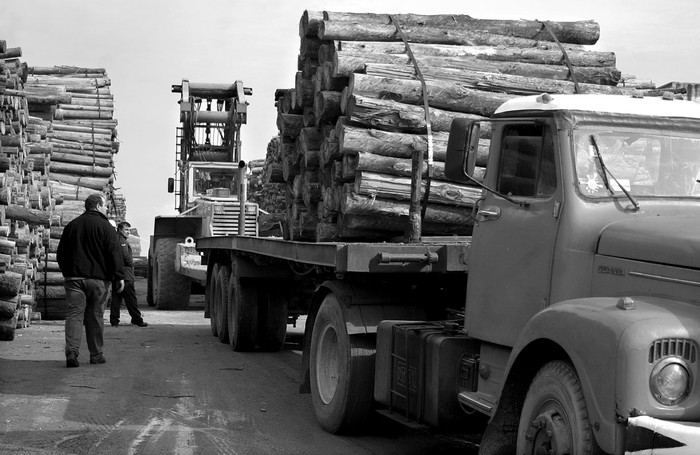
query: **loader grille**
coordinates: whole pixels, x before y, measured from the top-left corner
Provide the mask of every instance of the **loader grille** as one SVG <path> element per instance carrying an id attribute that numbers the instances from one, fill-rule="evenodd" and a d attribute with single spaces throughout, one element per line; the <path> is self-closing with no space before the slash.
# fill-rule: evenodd
<path id="1" fill-rule="evenodd" d="M 650 346 L 649 353 L 649 364 L 653 363 L 665 357 L 672 356 L 676 356 L 682 358 L 690 363 L 695 363 L 697 356 L 697 349 L 696 345 L 692 340 L 684 339 L 658 339 Z"/>
<path id="2" fill-rule="evenodd" d="M 239 202 L 231 202 L 230 203 L 222 204 L 216 206 L 212 219 L 211 227 L 212 235 L 217 236 L 234 235 L 238 234 Z M 258 236 L 258 208 L 257 204 L 247 203 L 245 217 L 245 235 L 254 236 Z"/>

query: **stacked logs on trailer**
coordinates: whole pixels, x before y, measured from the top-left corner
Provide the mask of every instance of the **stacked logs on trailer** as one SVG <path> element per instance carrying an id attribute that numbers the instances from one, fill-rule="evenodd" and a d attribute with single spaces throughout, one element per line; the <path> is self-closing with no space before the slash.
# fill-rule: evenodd
<path id="1" fill-rule="evenodd" d="M 470 234 L 473 224 L 469 210 L 482 193 L 479 187 L 449 182 L 443 173 L 449 127 L 454 118 L 488 119 L 500 104 L 515 97 L 543 93 L 578 93 L 631 94 L 643 89 L 653 92 L 653 84 L 622 74 L 616 67 L 615 53 L 588 49 L 599 39 L 599 26 L 595 21 L 549 22 L 522 20 L 485 20 L 463 15 L 400 15 L 304 11 L 299 26 L 301 42 L 294 88 L 277 90 L 275 100 L 278 112 L 279 147 L 277 151 L 287 189 L 285 238 L 321 241 L 348 240 L 394 240 L 404 238 L 409 224 L 413 154 L 427 154 L 430 143 L 433 156 L 428 192 L 427 159 L 422 170 L 421 198 L 429 194 L 422 221 L 423 235 Z M 482 127 L 477 164 L 477 176 L 483 176 L 488 155 L 490 130 Z M 430 120 L 430 135 L 426 120 L 426 109 Z M 419 74 L 426 85 L 424 94 Z"/>
<path id="2" fill-rule="evenodd" d="M 282 177 L 282 164 L 278 153 L 279 145 L 279 137 L 273 137 L 267 145 L 266 158 L 262 160 L 253 160 L 248 163 L 250 171 L 247 177 L 248 185 L 248 199 L 258 204 L 260 210 L 259 221 L 259 236 L 282 236 L 281 223 L 286 215 L 286 196 L 285 183 Z"/>

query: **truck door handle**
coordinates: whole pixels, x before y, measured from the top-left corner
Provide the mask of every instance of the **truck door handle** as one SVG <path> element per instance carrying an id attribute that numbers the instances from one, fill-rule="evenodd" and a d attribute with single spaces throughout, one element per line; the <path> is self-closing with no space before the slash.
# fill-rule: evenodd
<path id="1" fill-rule="evenodd" d="M 481 217 L 484 220 L 494 220 L 500 217 L 501 211 L 499 207 L 488 207 L 490 208 L 480 209 L 477 211 L 477 215 Z"/>

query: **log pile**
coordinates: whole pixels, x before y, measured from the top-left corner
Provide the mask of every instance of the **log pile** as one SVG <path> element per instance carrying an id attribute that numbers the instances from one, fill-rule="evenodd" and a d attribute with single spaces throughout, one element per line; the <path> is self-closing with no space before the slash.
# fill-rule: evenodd
<path id="1" fill-rule="evenodd" d="M 248 199 L 258 204 L 260 209 L 259 224 L 259 236 L 281 236 L 282 232 L 280 222 L 285 218 L 286 196 L 285 184 L 282 175 L 282 164 L 277 153 L 278 147 L 278 137 L 273 137 L 268 144 L 265 160 L 256 160 L 249 162 L 248 187 Z"/>
<path id="2" fill-rule="evenodd" d="M 280 167 L 286 190 L 284 214 L 285 238 L 316 241 L 401 239 L 407 232 L 413 156 L 433 151 L 429 196 L 422 223 L 423 235 L 471 234 L 470 209 L 482 192 L 478 187 L 448 182 L 444 175 L 444 162 L 449 128 L 453 118 L 489 118 L 504 101 L 520 96 L 543 93 L 593 93 L 628 94 L 655 87 L 649 83 L 621 73 L 616 67 L 615 53 L 586 49 L 599 39 L 599 26 L 595 21 L 547 22 L 520 20 L 488 20 L 456 15 L 399 15 L 304 11 L 299 24 L 301 42 L 293 88 L 277 90 L 275 96 L 278 132 L 276 157 L 266 159 L 266 182 L 279 182 Z M 476 169 L 483 174 L 488 155 L 490 130 L 482 130 Z M 422 198 L 426 192 L 428 170 L 424 165 Z M 425 98 L 429 107 L 430 131 L 426 121 Z M 425 97 L 417 68 L 425 81 Z"/>
<path id="3" fill-rule="evenodd" d="M 65 316 L 65 296 L 62 277 L 55 258 L 56 249 L 64 226 L 82 212 L 85 197 L 92 192 L 103 192 L 109 204 L 110 217 L 118 220 L 125 217 L 126 202 L 114 186 L 113 154 L 119 151 L 109 78 L 104 70 L 72 67 L 30 67 L 20 60 L 21 48 L 7 49 L 4 41 L 0 40 L 0 340 L 14 339 L 14 330 L 27 325 L 32 318 L 61 319 Z"/>

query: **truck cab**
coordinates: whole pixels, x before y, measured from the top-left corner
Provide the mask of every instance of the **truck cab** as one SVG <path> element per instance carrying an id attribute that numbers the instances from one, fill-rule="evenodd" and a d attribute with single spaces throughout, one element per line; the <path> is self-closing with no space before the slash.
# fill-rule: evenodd
<path id="1" fill-rule="evenodd" d="M 700 340 L 700 230 L 700 104 L 686 101 L 603 95 L 543 95 L 514 99 L 501 106 L 493 116 L 490 154 L 484 182 L 484 193 L 474 210 L 475 222 L 469 253 L 469 268 L 463 334 L 469 338 L 468 365 L 473 365 L 474 381 L 460 381 L 458 400 L 462 406 L 485 414 L 491 419 L 481 449 L 483 453 L 541 453 L 592 453 L 599 448 L 608 453 L 652 449 L 654 444 L 688 445 L 689 431 L 700 423 L 700 402 L 697 353 Z M 457 121 L 450 134 L 465 140 L 448 150 L 446 172 L 455 181 L 472 182 L 474 143 L 481 129 L 472 121 Z M 493 440 L 508 450 L 488 452 Z M 668 438 L 663 442 L 652 435 L 660 433 Z"/>

